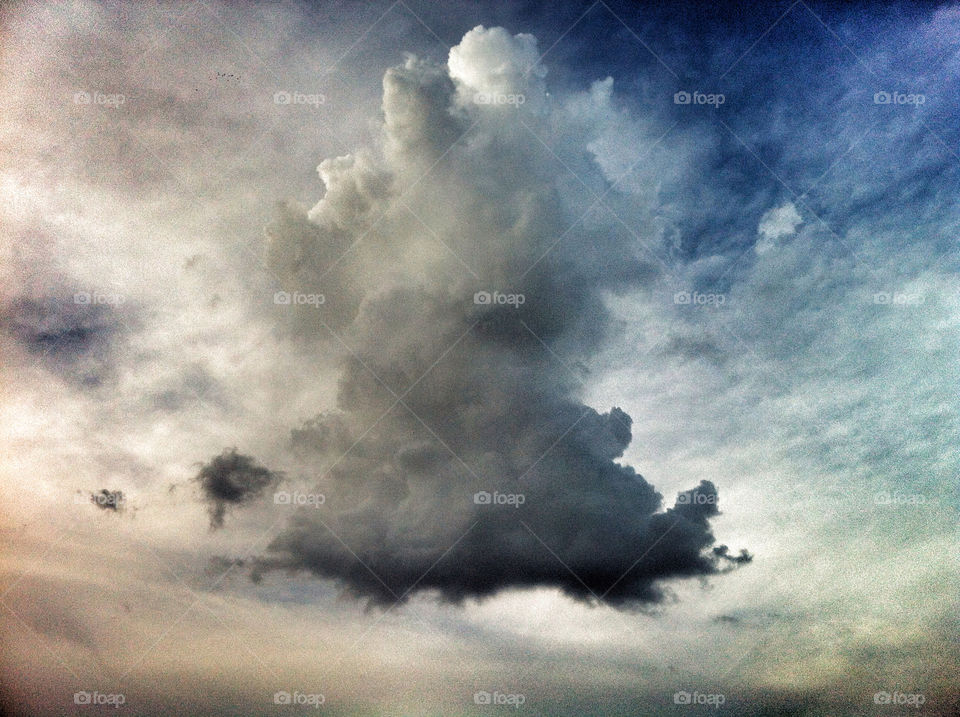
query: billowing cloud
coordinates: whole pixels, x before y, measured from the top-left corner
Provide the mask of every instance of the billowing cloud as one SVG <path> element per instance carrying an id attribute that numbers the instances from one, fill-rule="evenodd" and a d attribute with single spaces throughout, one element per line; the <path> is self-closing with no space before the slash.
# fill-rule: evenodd
<path id="1" fill-rule="evenodd" d="M 344 354 L 336 407 L 292 432 L 293 449 L 307 473 L 322 475 L 315 488 L 327 498 L 321 508 L 298 511 L 254 565 L 257 576 L 273 570 L 302 571 L 340 581 L 349 591 L 382 604 L 404 599 L 416 591 L 431 590 L 452 601 L 487 596 L 508 588 L 551 586 L 579 599 L 623 605 L 661 601 L 664 579 L 713 575 L 749 558 L 731 558 L 724 547 L 714 550 L 709 520 L 719 513 L 717 488 L 707 479 L 666 506 L 660 493 L 630 466 L 618 462 L 631 439 L 631 418 L 617 407 L 601 414 L 576 398 L 577 378 L 568 365 L 589 358 L 612 326 L 603 295 L 639 284 L 651 270 L 620 236 L 600 226 L 579 227 L 565 243 L 558 241 L 577 216 L 555 189 L 556 158 L 528 127 L 544 128 L 542 108 L 509 97 L 541 93 L 541 72 L 529 72 L 539 55 L 533 37 L 477 27 L 451 52 L 447 67 L 413 57 L 385 74 L 382 148 L 322 162 L 319 169 L 327 194 L 310 212 L 287 204 L 268 231 L 270 266 L 289 294 L 321 292 L 324 301 L 288 305 L 293 328 L 305 340 Z M 237 473 L 261 487 L 271 474 L 237 466 L 245 457 L 225 453 L 203 472 L 220 521 Z M 497 93 L 497 98 L 472 98 L 472 92 Z"/>
<path id="2" fill-rule="evenodd" d="M 458 87 L 461 101 L 496 104 L 499 97 L 524 96 L 521 101 L 524 105 L 528 100 L 540 104 L 544 90 L 541 80 L 546 74 L 545 68 L 539 64 L 539 52 L 536 38 L 529 34 L 510 35 L 503 27 L 486 28 L 477 26 L 465 34 L 460 43 L 450 50 L 447 66 L 450 77 Z"/>

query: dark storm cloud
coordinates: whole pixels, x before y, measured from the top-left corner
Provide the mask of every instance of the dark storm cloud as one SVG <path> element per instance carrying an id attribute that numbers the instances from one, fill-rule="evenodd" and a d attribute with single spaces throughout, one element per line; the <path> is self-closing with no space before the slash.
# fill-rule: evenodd
<path id="1" fill-rule="evenodd" d="M 274 484 L 280 479 L 280 475 L 256 463 L 254 459 L 239 453 L 234 449 L 227 449 L 203 465 L 195 478 L 199 484 L 204 497 L 209 503 L 210 523 L 213 528 L 222 527 L 226 511 L 230 506 L 241 505 L 250 501 L 260 495 L 265 489 Z"/>
<path id="2" fill-rule="evenodd" d="M 553 495 L 549 484 L 524 493 L 524 505 L 476 505 L 472 494 L 449 499 L 446 506 L 431 505 L 431 510 L 445 510 L 434 521 L 469 515 L 475 521 L 456 544 L 446 546 L 426 531 L 442 531 L 442 526 L 424 524 L 420 535 L 397 536 L 378 546 L 365 530 L 387 528 L 384 520 L 366 511 L 353 516 L 362 524 L 353 530 L 335 517 L 337 534 L 356 552 L 362 563 L 348 552 L 324 525 L 331 517 L 300 514 L 271 548 L 274 556 L 261 559 L 255 569 L 258 575 L 269 569 L 307 570 L 319 576 L 341 580 L 353 593 L 387 604 L 421 590 L 436 590 L 447 601 L 486 597 L 506 588 L 556 586 L 575 599 L 626 606 L 664 599 L 659 580 L 720 573 L 719 555 L 703 552 L 714 541 L 707 522 L 717 509 L 682 503 L 659 513 L 660 498 L 644 479 L 627 468 L 618 476 L 608 465 L 606 476 L 600 461 L 586 458 L 593 470 L 560 468 L 580 486 L 566 486 L 562 495 Z M 713 488 L 705 482 L 695 493 L 714 496 Z M 395 497 L 402 499 L 406 491 L 398 490 Z M 598 481 L 593 490 L 583 484 Z"/>
<path id="3" fill-rule="evenodd" d="M 319 167 L 328 193 L 310 212 L 286 204 L 268 232 L 270 265 L 288 291 L 323 292 L 330 300 L 309 309 L 290 307 L 290 322 L 307 341 L 345 351 L 336 407 L 292 431 L 293 455 L 320 478 L 316 489 L 327 497 L 321 509 L 295 511 L 286 528 L 252 566 L 257 578 L 272 570 L 301 571 L 340 581 L 351 593 L 384 604 L 427 589 L 450 601 L 484 597 L 509 588 L 551 586 L 577 599 L 627 606 L 661 601 L 665 579 L 713 575 L 745 560 L 716 549 L 708 521 L 719 513 L 716 487 L 706 479 L 666 507 L 659 492 L 631 467 L 617 462 L 631 441 L 631 418 L 618 407 L 602 414 L 573 397 L 580 378 L 567 366 L 588 360 L 613 327 L 603 296 L 643 281 L 652 273 L 626 233 L 595 222 L 578 226 L 565 243 L 558 243 L 577 216 L 555 189 L 557 158 L 529 135 L 525 123 L 546 132 L 542 114 L 549 105 L 540 71 L 525 72 L 539 54 L 533 37 L 477 28 L 451 52 L 450 68 L 411 58 L 384 76 L 384 139 L 379 160 L 373 152 L 327 160 Z M 523 107 L 504 107 L 474 100 L 478 96 L 525 96 Z"/>

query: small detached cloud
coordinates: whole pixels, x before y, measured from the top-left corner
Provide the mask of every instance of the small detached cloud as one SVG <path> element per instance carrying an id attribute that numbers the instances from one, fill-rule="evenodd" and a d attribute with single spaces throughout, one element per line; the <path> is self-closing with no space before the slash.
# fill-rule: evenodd
<path id="1" fill-rule="evenodd" d="M 757 245 L 757 251 L 761 253 L 770 249 L 776 240 L 795 234 L 797 227 L 803 222 L 795 205 L 790 201 L 781 206 L 769 210 L 763 214 L 758 226 L 758 232 L 762 238 Z"/>
<path id="2" fill-rule="evenodd" d="M 275 484 L 282 475 L 260 465 L 251 457 L 238 453 L 235 448 L 227 449 L 202 466 L 195 479 L 199 483 L 204 498 L 209 502 L 210 524 L 213 529 L 222 527 L 228 507 L 245 504 L 260 495 L 268 487 Z"/>
<path id="3" fill-rule="evenodd" d="M 122 491 L 118 490 L 111 490 L 104 488 L 98 492 L 90 494 L 90 502 L 101 509 L 116 512 L 123 510 L 126 500 Z"/>

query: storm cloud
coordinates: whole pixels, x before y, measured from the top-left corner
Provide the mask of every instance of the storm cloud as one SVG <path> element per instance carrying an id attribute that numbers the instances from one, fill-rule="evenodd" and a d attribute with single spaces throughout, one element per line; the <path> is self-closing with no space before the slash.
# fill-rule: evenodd
<path id="1" fill-rule="evenodd" d="M 286 203 L 267 233 L 270 264 L 284 296 L 321 295 L 324 301 L 283 302 L 288 326 L 306 341 L 343 354 L 336 410 L 324 412 L 292 432 L 293 453 L 327 499 L 322 508 L 297 511 L 255 564 L 255 576 L 279 569 L 338 580 L 351 592 L 378 604 L 404 600 L 417 591 L 432 590 L 449 602 L 488 596 L 508 588 L 552 586 L 579 600 L 623 605 L 662 601 L 665 579 L 711 576 L 749 558 L 729 558 L 725 547 L 714 551 L 710 520 L 719 513 L 717 488 L 707 479 L 671 503 L 630 466 L 617 462 L 630 442 L 632 419 L 616 406 L 601 414 L 576 398 L 579 376 L 569 367 L 587 361 L 615 327 L 605 306 L 605 294 L 637 285 L 654 271 L 629 236 L 600 221 L 578 223 L 584 197 L 563 197 L 556 183 L 557 159 L 537 134 L 570 110 L 547 95 L 534 37 L 477 27 L 451 50 L 448 66 L 412 57 L 385 74 L 381 146 L 320 164 L 326 195 L 309 212 Z M 227 497 L 217 492 L 213 518 L 220 522 Z M 223 473 L 222 464 L 242 457 L 218 458 L 211 473 Z"/>

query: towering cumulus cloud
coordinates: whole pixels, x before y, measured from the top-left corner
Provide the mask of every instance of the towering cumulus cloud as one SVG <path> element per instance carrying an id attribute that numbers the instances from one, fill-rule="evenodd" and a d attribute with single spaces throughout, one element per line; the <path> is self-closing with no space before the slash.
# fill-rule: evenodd
<path id="1" fill-rule="evenodd" d="M 617 463 L 631 439 L 631 418 L 617 407 L 601 414 L 575 398 L 580 376 L 573 368 L 589 358 L 612 327 L 603 295 L 637 285 L 651 274 L 634 245 L 598 221 L 568 231 L 588 204 L 557 186 L 562 165 L 538 138 L 563 111 L 545 91 L 535 38 L 478 26 L 452 49 L 446 67 L 411 57 L 383 77 L 383 142 L 375 149 L 321 162 L 319 169 L 327 194 L 310 212 L 285 204 L 268 232 L 270 266 L 286 292 L 323 293 L 324 302 L 285 307 L 301 340 L 344 355 L 336 406 L 292 432 L 292 452 L 318 480 L 325 504 L 296 512 L 255 565 L 257 576 L 279 569 L 339 580 L 355 595 L 388 604 L 420 591 L 435 591 L 450 601 L 486 596 L 507 588 L 554 586 L 579 599 L 625 605 L 659 601 L 664 579 L 715 574 L 749 559 L 714 548 L 709 519 L 718 513 L 717 490 L 707 479 L 665 508 L 661 495 L 631 467 Z"/>

